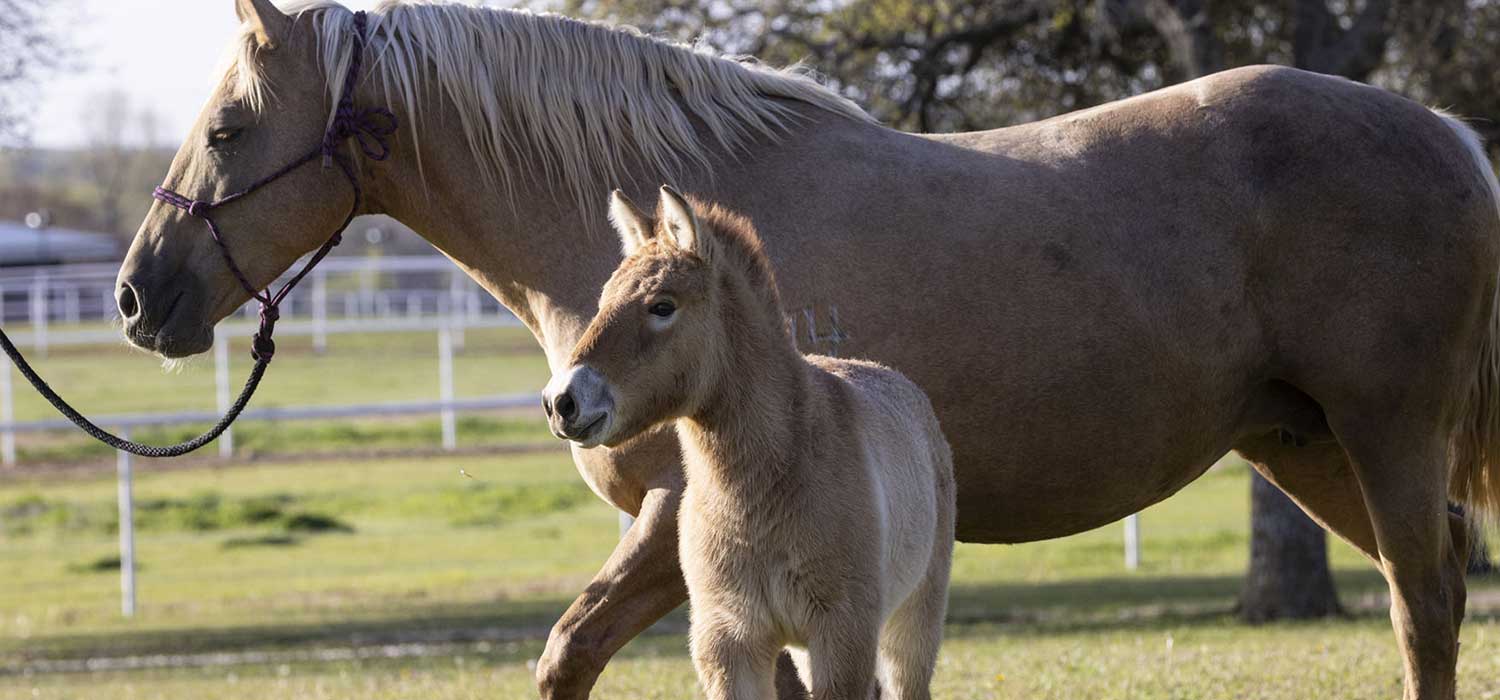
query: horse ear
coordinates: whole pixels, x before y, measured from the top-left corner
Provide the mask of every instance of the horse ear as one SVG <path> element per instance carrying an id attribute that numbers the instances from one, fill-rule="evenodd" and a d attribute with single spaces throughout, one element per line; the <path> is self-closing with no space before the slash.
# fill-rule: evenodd
<path id="1" fill-rule="evenodd" d="M 710 259 L 710 242 L 701 233 L 698 220 L 684 196 L 669 186 L 663 185 L 660 192 L 661 219 L 665 230 L 678 248 L 691 252 L 706 260 Z"/>
<path id="2" fill-rule="evenodd" d="M 627 257 L 633 254 L 649 240 L 653 226 L 649 218 L 636 207 L 624 194 L 621 190 L 616 189 L 611 194 L 609 208 L 609 218 L 621 240 L 623 251 Z"/>
<path id="3" fill-rule="evenodd" d="M 289 34 L 292 24 L 292 19 L 278 8 L 269 0 L 235 0 L 235 10 L 240 21 L 250 25 L 260 47 L 266 49 L 272 49 Z"/>

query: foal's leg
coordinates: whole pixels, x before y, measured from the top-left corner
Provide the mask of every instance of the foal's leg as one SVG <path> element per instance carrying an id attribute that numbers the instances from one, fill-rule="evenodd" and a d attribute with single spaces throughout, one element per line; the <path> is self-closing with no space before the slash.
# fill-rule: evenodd
<path id="1" fill-rule="evenodd" d="M 1450 700 L 1454 697 L 1459 625 L 1464 611 L 1466 542 L 1455 539 L 1446 505 L 1448 479 L 1445 442 L 1434 424 L 1402 412 L 1395 412 L 1389 420 L 1358 419 L 1342 421 L 1330 414 L 1334 430 L 1347 448 L 1365 496 L 1377 543 L 1380 565 L 1390 587 L 1392 600 L 1390 615 L 1404 659 L 1406 700 Z"/>
<path id="2" fill-rule="evenodd" d="M 925 576 L 915 590 L 897 608 L 883 626 L 880 637 L 879 668 L 880 697 L 884 700 L 930 700 L 930 685 L 944 630 L 954 537 L 954 522 L 950 504 L 953 497 L 951 481 L 940 476 L 938 494 L 940 500 L 932 550 Z"/>
<path id="3" fill-rule="evenodd" d="M 768 700 L 775 697 L 774 673 L 781 646 L 746 630 L 743 625 L 726 621 L 728 616 L 715 615 L 711 610 L 694 609 L 690 644 L 691 653 L 700 683 L 708 700 Z"/>
<path id="4" fill-rule="evenodd" d="M 812 677 L 811 700 L 869 700 L 872 695 L 879 644 L 880 627 L 878 605 L 853 606 L 847 605 L 837 612 L 824 615 L 814 622 L 807 645 Z"/>
<path id="5" fill-rule="evenodd" d="M 537 667 L 536 677 L 542 700 L 585 700 L 607 662 L 623 645 L 687 599 L 687 592 L 677 557 L 677 514 L 681 492 L 675 488 L 656 488 L 647 493 L 636 520 L 599 573 L 554 626 Z"/>
<path id="6" fill-rule="evenodd" d="M 882 700 L 931 700 L 930 685 L 941 642 L 947 602 L 948 568 L 945 555 L 941 572 L 932 572 L 886 622 L 881 631 L 879 651 L 879 681 Z"/>

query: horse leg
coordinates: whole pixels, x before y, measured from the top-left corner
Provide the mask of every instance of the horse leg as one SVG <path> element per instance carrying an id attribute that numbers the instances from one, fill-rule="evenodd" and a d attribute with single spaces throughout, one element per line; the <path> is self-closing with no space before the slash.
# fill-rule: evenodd
<path id="1" fill-rule="evenodd" d="M 610 658 L 630 640 L 686 600 L 687 592 L 678 561 L 677 542 L 677 514 L 680 501 L 680 490 L 659 488 L 647 492 L 635 523 L 623 537 L 599 573 L 553 627 L 537 667 L 536 679 L 543 700 L 585 700 Z"/>
<path id="2" fill-rule="evenodd" d="M 1356 548 L 1378 565 L 1380 561 L 1375 533 L 1360 484 L 1342 447 L 1330 437 L 1299 446 L 1289 444 L 1274 432 L 1242 439 L 1234 444 L 1235 450 L 1269 481 L 1281 489 L 1315 521 Z"/>
<path id="3" fill-rule="evenodd" d="M 1330 423 L 1347 451 L 1362 489 L 1376 540 L 1380 566 L 1391 590 L 1391 619 L 1404 660 L 1406 700 L 1451 700 L 1454 696 L 1459 627 L 1465 600 L 1466 539 L 1458 538 L 1447 508 L 1447 446 L 1436 421 L 1426 422 L 1406 411 L 1391 411 L 1386 419 L 1374 418 L 1368 405 L 1346 421 L 1331 413 Z"/>

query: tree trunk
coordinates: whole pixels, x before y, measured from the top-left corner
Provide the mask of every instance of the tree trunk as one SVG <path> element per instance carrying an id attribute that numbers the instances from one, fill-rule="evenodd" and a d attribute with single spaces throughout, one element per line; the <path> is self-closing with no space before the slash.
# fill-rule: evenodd
<path id="1" fill-rule="evenodd" d="M 1238 606 L 1240 617 L 1247 622 L 1256 623 L 1282 619 L 1310 619 L 1338 614 L 1341 610 L 1328 563 L 1326 532 L 1276 487 L 1251 470 L 1251 540 L 1250 563 Z"/>

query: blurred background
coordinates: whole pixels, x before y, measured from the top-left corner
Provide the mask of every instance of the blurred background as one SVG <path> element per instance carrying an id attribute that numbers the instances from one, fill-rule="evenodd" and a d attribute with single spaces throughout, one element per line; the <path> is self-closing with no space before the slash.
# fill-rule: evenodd
<path id="1" fill-rule="evenodd" d="M 548 436 L 533 397 L 548 373 L 535 343 L 511 316 L 411 231 L 389 219 L 364 217 L 290 306 L 277 363 L 248 417 L 217 447 L 180 461 L 127 463 L 69 428 L 3 363 L 0 375 L 0 697 L 531 697 L 530 668 L 551 623 L 608 556 L 622 524 L 580 481 L 565 451 Z M 1500 3 L 1491 0 L 1214 2 L 1187 0 L 924 2 L 906 0 L 555 0 L 526 7 L 616 23 L 780 65 L 799 61 L 890 125 L 919 132 L 998 128 L 1104 103 L 1238 65 L 1276 62 L 1372 83 L 1466 117 L 1495 146 L 1500 140 Z M 1373 568 L 1229 455 L 1205 477 L 1133 521 L 1059 540 L 1016 546 L 959 546 L 938 697 L 1390 697 L 1399 693 L 1400 667 L 1386 616 L 1386 587 Z M 178 144 L 219 75 L 215 64 L 237 25 L 230 0 L 0 0 L 0 321 L 54 385 L 82 409 L 151 442 L 194 435 L 229 400 L 246 370 L 250 317 L 227 320 L 214 354 L 172 367 L 124 347 L 113 324 L 113 274 Z M 687 697 L 692 686 L 680 612 L 630 646 L 605 675 L 596 697 Z M 1489 553 L 1475 553 L 1460 672 L 1464 696 L 1500 697 L 1499 582 L 1489 579 Z M 124 557 L 120 511 L 132 507 L 131 557 Z"/>

